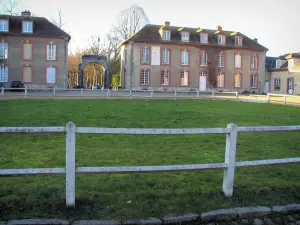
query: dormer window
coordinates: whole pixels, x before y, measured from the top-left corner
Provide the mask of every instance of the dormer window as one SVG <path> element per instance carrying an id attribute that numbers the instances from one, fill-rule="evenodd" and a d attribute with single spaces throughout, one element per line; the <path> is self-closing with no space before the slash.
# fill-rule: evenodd
<path id="1" fill-rule="evenodd" d="M 276 68 L 279 69 L 282 65 L 282 61 L 280 60 L 276 60 Z"/>
<path id="2" fill-rule="evenodd" d="M 200 43 L 205 44 L 209 43 L 208 42 L 208 34 L 206 33 L 200 33 Z"/>
<path id="3" fill-rule="evenodd" d="M 8 32 L 9 31 L 8 27 L 10 27 L 8 25 L 9 23 L 7 19 L 0 19 L 0 32 Z"/>
<path id="4" fill-rule="evenodd" d="M 33 21 L 23 21 L 23 33 L 33 33 Z"/>
<path id="5" fill-rule="evenodd" d="M 225 39 L 226 41 L 225 35 L 218 35 L 218 39 L 216 40 L 218 40 L 218 44 L 221 45 L 225 45 Z"/>
<path id="6" fill-rule="evenodd" d="M 163 40 L 170 40 L 171 38 L 171 31 L 169 30 L 163 30 Z"/>
<path id="7" fill-rule="evenodd" d="M 235 36 L 235 45 L 238 46 L 242 46 L 242 37 L 240 36 Z"/>
<path id="8" fill-rule="evenodd" d="M 189 42 L 189 32 L 181 32 L 181 41 L 184 42 Z"/>

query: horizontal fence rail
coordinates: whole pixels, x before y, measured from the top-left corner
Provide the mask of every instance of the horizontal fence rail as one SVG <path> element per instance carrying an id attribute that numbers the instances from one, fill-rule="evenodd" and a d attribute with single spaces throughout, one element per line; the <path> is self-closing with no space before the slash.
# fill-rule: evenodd
<path id="1" fill-rule="evenodd" d="M 8 176 L 61 175 L 65 175 L 66 179 L 66 207 L 75 207 L 75 174 L 112 174 L 135 173 L 180 172 L 214 170 L 224 170 L 223 185 L 223 191 L 225 196 L 233 196 L 233 191 L 235 171 L 235 167 L 251 167 L 271 165 L 293 164 L 300 162 L 300 157 L 296 158 L 272 159 L 236 162 L 236 154 L 237 132 L 290 132 L 300 131 L 300 126 L 273 126 L 251 127 L 238 127 L 234 124 L 228 124 L 226 128 L 174 128 L 170 129 L 154 128 L 108 128 L 86 127 L 77 127 L 74 123 L 70 122 L 64 127 L 0 127 L 0 134 L 7 134 L 22 133 L 32 134 L 41 133 L 64 133 L 66 136 L 66 164 L 65 168 L 39 168 L 17 169 L 0 169 L 0 176 Z M 76 133 L 87 134 L 118 134 L 151 135 L 176 135 L 199 134 L 226 134 L 225 159 L 223 163 L 198 164 L 184 165 L 165 165 L 143 166 L 104 167 L 75 167 L 75 153 Z"/>

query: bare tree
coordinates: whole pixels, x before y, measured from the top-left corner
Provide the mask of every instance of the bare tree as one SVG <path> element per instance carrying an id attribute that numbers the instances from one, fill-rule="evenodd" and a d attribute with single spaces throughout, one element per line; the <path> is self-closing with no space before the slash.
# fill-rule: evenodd
<path id="1" fill-rule="evenodd" d="M 57 26 L 58 27 L 62 29 L 63 26 L 67 24 L 63 21 L 62 11 L 63 10 L 59 9 L 57 11 L 57 18 L 51 17 L 51 22 Z"/>
<path id="2" fill-rule="evenodd" d="M 19 0 L 0 0 L 0 5 L 1 11 L 0 9 L 0 14 L 5 14 L 13 16 L 20 15 L 21 8 L 21 4 Z"/>
<path id="3" fill-rule="evenodd" d="M 128 39 L 131 35 L 135 33 L 148 23 L 149 23 L 149 19 L 145 12 L 143 8 L 135 4 L 125 9 L 120 12 L 117 17 L 117 24 L 118 25 L 114 26 L 114 31 L 119 35 L 122 40 L 123 41 Z"/>

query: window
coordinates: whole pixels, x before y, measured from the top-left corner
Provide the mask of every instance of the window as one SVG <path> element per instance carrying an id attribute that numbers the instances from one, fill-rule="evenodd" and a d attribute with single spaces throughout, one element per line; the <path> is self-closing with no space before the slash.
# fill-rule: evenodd
<path id="1" fill-rule="evenodd" d="M 241 88 L 241 74 L 240 73 L 236 73 L 234 76 L 234 87 L 237 88 Z"/>
<path id="2" fill-rule="evenodd" d="M 27 41 L 28 42 L 23 43 L 22 58 L 24 60 L 32 60 L 33 58 L 33 45 L 32 43 Z"/>
<path id="3" fill-rule="evenodd" d="M 56 60 L 56 45 L 51 43 L 50 42 L 47 46 L 47 60 Z"/>
<path id="4" fill-rule="evenodd" d="M 237 36 L 235 38 L 235 45 L 238 46 L 242 46 L 242 38 L 243 37 Z"/>
<path id="5" fill-rule="evenodd" d="M 257 80 L 258 82 L 257 78 L 257 74 L 256 73 L 252 73 L 254 74 L 251 74 L 250 79 L 250 87 L 253 88 L 257 88 Z"/>
<path id="6" fill-rule="evenodd" d="M 274 89 L 280 89 L 280 83 L 281 85 L 280 79 L 276 78 L 274 81 Z"/>
<path id="7" fill-rule="evenodd" d="M 0 68 L 0 82 L 8 82 L 8 67 L 4 65 L 1 65 Z"/>
<path id="8" fill-rule="evenodd" d="M 189 52 L 186 50 L 182 51 L 181 52 L 181 65 L 185 65 L 185 66 L 189 65 Z"/>
<path id="9" fill-rule="evenodd" d="M 224 80 L 225 76 L 223 72 L 219 72 L 221 73 L 218 73 L 217 78 L 217 87 L 224 87 Z"/>
<path id="10" fill-rule="evenodd" d="M 23 33 L 33 33 L 33 22 L 31 21 L 23 21 Z"/>
<path id="11" fill-rule="evenodd" d="M 218 66 L 219 68 L 223 68 L 225 65 L 225 55 L 223 53 L 219 53 L 218 56 Z"/>
<path id="12" fill-rule="evenodd" d="M 56 82 L 56 68 L 54 67 L 47 67 L 46 72 L 46 83 L 51 84 L 55 84 Z"/>
<path id="13" fill-rule="evenodd" d="M 188 86 L 189 74 L 189 72 L 187 71 L 181 71 L 180 76 L 180 85 L 183 86 Z"/>
<path id="14" fill-rule="evenodd" d="M 140 84 L 145 86 L 149 85 L 149 81 L 150 71 L 146 69 L 142 70 L 141 71 L 141 77 Z"/>
<path id="15" fill-rule="evenodd" d="M 223 45 L 225 45 L 225 36 L 223 35 L 218 35 L 218 44 Z"/>
<path id="16" fill-rule="evenodd" d="M 170 63 L 170 59 L 169 56 L 170 58 L 169 50 L 168 49 L 164 49 L 162 52 L 162 64 L 167 65 L 171 64 Z"/>
<path id="17" fill-rule="evenodd" d="M 8 57 L 8 43 L 6 42 L 0 42 L 0 59 L 7 59 Z"/>
<path id="18" fill-rule="evenodd" d="M 149 64 L 150 62 L 150 52 L 148 48 L 146 47 L 142 49 L 142 64 Z"/>
<path id="19" fill-rule="evenodd" d="M 282 65 L 282 61 L 280 60 L 276 60 L 276 67 L 277 69 L 281 67 Z"/>
<path id="20" fill-rule="evenodd" d="M 171 35 L 171 31 L 169 30 L 163 30 L 163 40 L 170 40 Z"/>
<path id="21" fill-rule="evenodd" d="M 30 66 L 24 66 L 23 69 L 23 83 L 31 83 L 32 81 L 32 67 Z"/>
<path id="22" fill-rule="evenodd" d="M 238 53 L 239 54 L 235 54 L 235 68 L 241 68 L 242 66 L 242 56 Z"/>
<path id="23" fill-rule="evenodd" d="M 206 33 L 200 33 L 200 42 L 202 43 L 206 43 L 204 44 L 208 43 L 208 34 Z"/>
<path id="24" fill-rule="evenodd" d="M 161 70 L 160 84 L 164 86 L 166 85 L 167 87 L 169 84 L 169 71 L 167 70 L 163 70 L 162 72 Z"/>
<path id="25" fill-rule="evenodd" d="M 257 55 L 253 55 L 252 57 L 251 55 L 251 69 L 257 70 L 258 68 L 258 56 Z"/>
<path id="26" fill-rule="evenodd" d="M 189 33 L 187 32 L 181 32 L 181 38 L 182 42 L 188 42 L 189 40 Z"/>
<path id="27" fill-rule="evenodd" d="M 200 52 L 200 66 L 207 66 L 207 53 L 203 50 L 201 51 Z"/>
<path id="28" fill-rule="evenodd" d="M 0 20 L 0 32 L 8 32 L 9 31 L 8 26 L 9 22 L 8 24 L 8 20 Z"/>

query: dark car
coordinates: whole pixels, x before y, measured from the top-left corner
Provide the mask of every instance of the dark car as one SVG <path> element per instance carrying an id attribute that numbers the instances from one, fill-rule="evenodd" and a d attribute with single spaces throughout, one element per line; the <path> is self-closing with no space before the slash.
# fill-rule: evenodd
<path id="1" fill-rule="evenodd" d="M 11 91 L 16 90 L 18 90 L 18 89 L 14 89 L 17 88 L 24 88 L 24 84 L 20 81 L 12 81 L 10 87 L 11 89 L 12 87 Z M 24 89 L 19 89 L 19 90 L 20 91 L 24 91 Z"/>
<path id="2" fill-rule="evenodd" d="M 5 85 L 2 83 L 0 83 L 0 90 L 2 87 L 5 88 Z"/>

